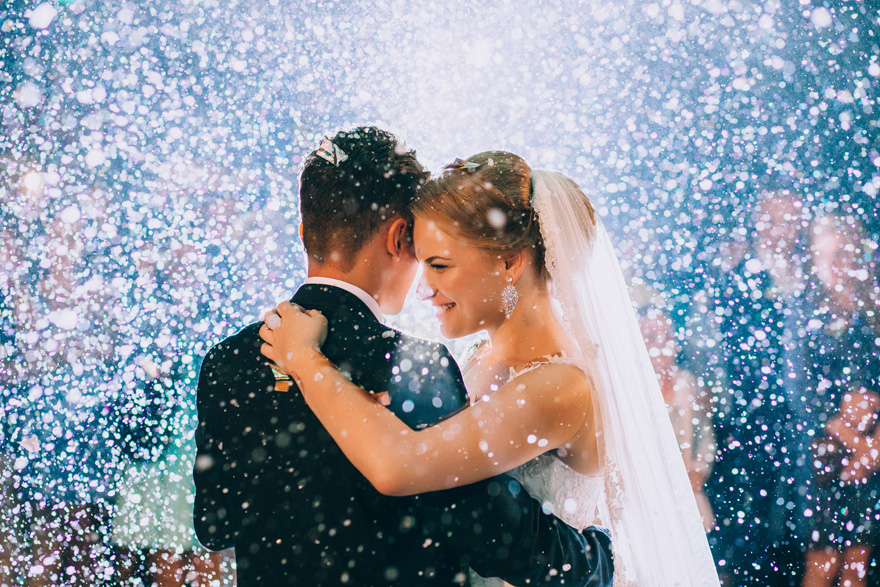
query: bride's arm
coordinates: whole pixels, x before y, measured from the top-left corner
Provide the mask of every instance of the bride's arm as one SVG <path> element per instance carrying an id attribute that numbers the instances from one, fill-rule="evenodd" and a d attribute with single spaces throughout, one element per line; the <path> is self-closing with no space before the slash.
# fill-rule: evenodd
<path id="1" fill-rule="evenodd" d="M 574 367 L 552 363 L 529 371 L 501 388 L 489 398 L 436 425 L 420 431 L 413 431 L 344 376 L 317 348 L 316 322 L 327 323 L 320 314 L 280 310 L 284 318 L 281 328 L 271 331 L 264 327 L 261 334 L 267 342 L 262 353 L 295 378 L 309 406 L 355 467 L 381 492 L 388 495 L 409 495 L 469 484 L 512 469 L 551 449 L 562 445 L 580 431 L 589 408 L 590 395 L 584 375 Z"/>

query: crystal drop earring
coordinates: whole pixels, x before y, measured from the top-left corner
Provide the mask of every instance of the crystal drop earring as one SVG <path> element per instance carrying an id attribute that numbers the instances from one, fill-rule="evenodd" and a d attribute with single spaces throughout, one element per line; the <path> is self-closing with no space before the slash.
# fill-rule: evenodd
<path id="1" fill-rule="evenodd" d="M 502 298 L 503 308 L 506 318 L 509 318 L 512 314 L 516 306 L 519 297 L 516 289 L 512 282 L 513 282 L 512 278 L 508 276 L 507 279 L 507 284 L 502 293 Z"/>

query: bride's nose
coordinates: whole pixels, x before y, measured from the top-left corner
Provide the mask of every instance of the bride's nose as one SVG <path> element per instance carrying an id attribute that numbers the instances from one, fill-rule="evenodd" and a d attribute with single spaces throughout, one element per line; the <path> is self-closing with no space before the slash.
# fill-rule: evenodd
<path id="1" fill-rule="evenodd" d="M 416 298 L 421 301 L 425 301 L 430 299 L 434 297 L 438 292 L 428 284 L 424 274 L 419 278 L 418 284 L 416 290 Z"/>

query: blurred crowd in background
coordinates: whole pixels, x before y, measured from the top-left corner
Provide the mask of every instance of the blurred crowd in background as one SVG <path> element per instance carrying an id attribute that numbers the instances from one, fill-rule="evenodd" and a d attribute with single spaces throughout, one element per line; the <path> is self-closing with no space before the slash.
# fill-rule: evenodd
<path id="1" fill-rule="evenodd" d="M 3 406 L 0 585 L 234 585 L 234 555 L 202 550 L 191 531 L 195 385 L 200 361 L 210 344 L 252 319 L 275 300 L 270 283 L 294 284 L 303 277 L 301 251 L 289 213 L 266 208 L 263 202 L 216 196 L 200 200 L 164 195 L 165 215 L 133 210 L 98 189 L 55 204 L 53 222 L 42 228 L 5 210 L 0 270 Z M 796 192 L 769 192 L 751 212 L 754 230 L 719 246 L 710 287 L 692 293 L 690 311 L 677 320 L 660 284 L 634 275 L 631 292 L 724 585 L 876 585 L 876 552 L 880 513 L 880 426 L 880 320 L 876 271 L 877 243 L 865 230 L 860 209 L 849 207 L 810 208 Z M 147 223 L 151 239 L 137 238 L 139 217 Z M 22 229 L 36 231 L 28 242 L 16 237 Z M 624 258 L 642 253 L 621 249 Z"/>
<path id="2" fill-rule="evenodd" d="M 171 0 L 7 0 L 0 10 L 0 585 L 232 585 L 235 571 L 231 553 L 207 553 L 195 542 L 190 525 L 195 381 L 206 349 L 291 294 L 304 277 L 296 197 L 298 167 L 324 134 L 344 124 L 374 123 L 404 135 L 430 169 L 483 149 L 502 148 L 521 154 L 535 168 L 558 168 L 585 186 L 617 243 L 720 573 L 726 586 L 879 585 L 877 506 L 878 251 L 880 13 L 874 3 L 851 0 L 689 0 L 594 2 L 486 3 L 451 10 L 437 0 L 326 2 Z M 420 310 L 412 306 L 393 324 L 436 336 Z"/>
<path id="3" fill-rule="evenodd" d="M 680 442 L 723 582 L 727 585 L 876 585 L 876 546 L 880 516 L 878 500 L 880 431 L 877 426 L 880 385 L 880 329 L 876 239 L 865 231 L 863 208 L 840 206 L 812 208 L 795 192 L 767 192 L 750 213 L 753 224 L 741 240 L 720 243 L 707 288 L 690 293 L 691 307 L 676 329 L 664 314 L 669 306 L 662 301 L 643 307 L 643 329 Z"/>
<path id="4" fill-rule="evenodd" d="M 3 486 L 0 510 L 0 585 L 102 585 L 106 584 L 233 585 L 234 563 L 231 553 L 209 553 L 198 546 L 192 530 L 195 388 L 200 362 L 210 343 L 234 329 L 244 315 L 257 320 L 261 298 L 268 305 L 275 297 L 266 286 L 297 254 L 272 256 L 273 244 L 288 235 L 285 218 L 257 203 L 219 196 L 199 200 L 168 193 L 161 198 L 162 214 L 135 209 L 103 190 L 97 189 L 52 204 L 58 207 L 47 227 L 3 209 L 0 312 L 2 319 L 2 381 L 3 395 L 0 464 Z M 26 196 L 37 210 L 46 186 L 35 184 Z M 257 242 L 266 257 L 256 261 L 250 254 Z M 19 230 L 27 230 L 32 238 L 22 239 Z"/>

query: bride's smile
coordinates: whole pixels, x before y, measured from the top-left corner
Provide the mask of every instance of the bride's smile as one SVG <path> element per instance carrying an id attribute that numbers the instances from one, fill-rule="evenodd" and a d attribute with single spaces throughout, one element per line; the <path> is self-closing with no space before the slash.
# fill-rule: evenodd
<path id="1" fill-rule="evenodd" d="M 455 308 L 456 304 L 454 302 L 452 303 L 435 305 L 436 310 L 435 317 L 440 318 L 449 312 L 454 308 Z"/>

